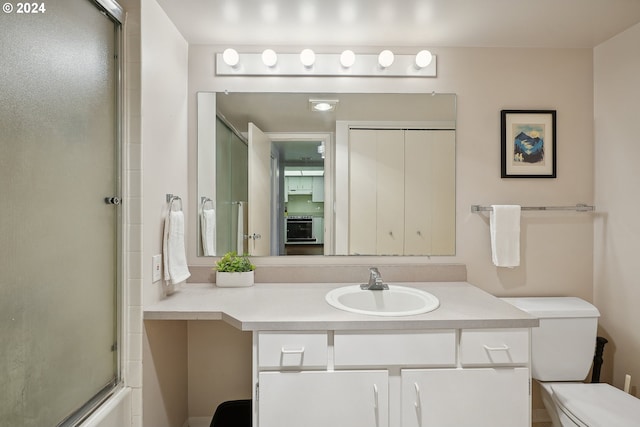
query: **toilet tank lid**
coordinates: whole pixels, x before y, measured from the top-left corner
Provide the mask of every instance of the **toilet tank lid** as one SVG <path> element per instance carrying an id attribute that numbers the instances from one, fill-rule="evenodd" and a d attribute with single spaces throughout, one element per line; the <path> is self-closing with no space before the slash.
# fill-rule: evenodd
<path id="1" fill-rule="evenodd" d="M 600 314 L 597 308 L 588 302 L 576 297 L 521 297 L 519 298 L 501 298 L 505 301 L 530 314 L 539 318 L 584 318 L 599 317 Z"/>

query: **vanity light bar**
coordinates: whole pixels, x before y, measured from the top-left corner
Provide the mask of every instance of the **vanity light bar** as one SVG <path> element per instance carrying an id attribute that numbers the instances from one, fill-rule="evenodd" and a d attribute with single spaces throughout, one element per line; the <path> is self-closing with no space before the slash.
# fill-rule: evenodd
<path id="1" fill-rule="evenodd" d="M 263 63 L 263 53 L 237 53 L 237 61 L 225 62 L 223 53 L 216 53 L 216 75 L 225 76 L 340 76 L 377 77 L 436 77 L 437 59 L 435 55 L 426 55 L 432 59 L 428 64 L 424 59 L 426 51 L 421 51 L 419 60 L 415 55 L 389 55 L 390 51 L 386 51 L 382 65 L 378 54 L 360 54 L 346 55 L 350 61 L 345 61 L 345 55 L 339 54 L 314 54 L 314 60 L 310 60 L 310 52 L 306 52 L 304 65 L 300 53 L 283 53 L 277 54 L 270 50 L 269 54 L 270 64 Z M 341 63 L 353 64 L 347 67 Z M 226 49 L 226 56 L 231 55 Z"/>

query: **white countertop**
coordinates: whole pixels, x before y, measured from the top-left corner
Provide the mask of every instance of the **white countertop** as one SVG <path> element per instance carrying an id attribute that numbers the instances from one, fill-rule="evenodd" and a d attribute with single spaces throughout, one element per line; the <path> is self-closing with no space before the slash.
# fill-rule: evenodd
<path id="1" fill-rule="evenodd" d="M 487 328 L 522 328 L 538 326 L 538 319 L 493 296 L 466 282 L 389 282 L 392 284 L 413 287 L 426 290 L 440 299 L 440 307 L 429 313 L 410 316 L 384 317 L 351 313 L 334 308 L 325 301 L 325 295 L 329 290 L 355 283 L 258 283 L 252 287 L 240 288 L 219 288 L 211 283 L 201 284 L 185 283 L 174 293 L 158 303 L 144 309 L 144 320 L 222 320 L 239 329 L 252 331 L 263 330 L 369 330 Z"/>

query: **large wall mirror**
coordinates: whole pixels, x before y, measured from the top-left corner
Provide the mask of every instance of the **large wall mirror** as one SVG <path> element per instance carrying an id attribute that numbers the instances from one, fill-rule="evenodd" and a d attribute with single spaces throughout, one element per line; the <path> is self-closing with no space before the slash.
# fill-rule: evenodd
<path id="1" fill-rule="evenodd" d="M 229 251 L 247 253 L 253 256 L 325 255 L 455 255 L 455 150 L 456 96 L 452 94 L 342 93 L 225 93 L 201 92 L 198 96 L 198 256 L 220 256 Z"/>

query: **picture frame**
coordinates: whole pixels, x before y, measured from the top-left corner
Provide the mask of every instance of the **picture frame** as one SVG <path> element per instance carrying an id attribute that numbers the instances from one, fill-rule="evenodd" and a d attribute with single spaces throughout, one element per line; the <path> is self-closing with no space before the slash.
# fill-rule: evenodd
<path id="1" fill-rule="evenodd" d="M 556 178 L 556 154 L 557 150 L 556 129 L 556 110 L 501 110 L 501 178 Z"/>

